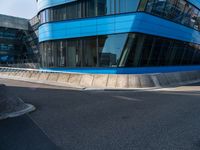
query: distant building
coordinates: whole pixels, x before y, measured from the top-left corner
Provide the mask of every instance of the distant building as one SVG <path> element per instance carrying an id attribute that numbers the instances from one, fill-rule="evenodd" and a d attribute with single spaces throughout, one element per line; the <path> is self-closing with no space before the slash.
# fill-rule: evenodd
<path id="1" fill-rule="evenodd" d="M 32 61 L 37 61 L 35 57 L 36 53 L 38 53 L 38 44 L 37 29 L 39 24 L 39 20 L 35 21 L 33 20 L 36 18 L 29 20 L 21 18 L 4 15 L 0 15 L 0 63 L 19 63 L 19 62 L 31 60 Z"/>

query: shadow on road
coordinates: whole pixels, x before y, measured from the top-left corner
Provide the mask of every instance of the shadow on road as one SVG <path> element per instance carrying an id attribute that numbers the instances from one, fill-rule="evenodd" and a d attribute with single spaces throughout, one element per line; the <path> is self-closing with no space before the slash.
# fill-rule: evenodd
<path id="1" fill-rule="evenodd" d="M 49 139 L 37 126 L 27 115 L 26 115 L 16 118 L 4 120 L 0 121 L 0 150 L 58 150 L 58 147 L 53 143 L 49 140 Z"/>

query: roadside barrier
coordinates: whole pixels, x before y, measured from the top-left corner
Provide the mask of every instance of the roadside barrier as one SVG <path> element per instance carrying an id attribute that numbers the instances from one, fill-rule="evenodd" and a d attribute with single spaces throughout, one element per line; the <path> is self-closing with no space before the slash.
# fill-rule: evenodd
<path id="1" fill-rule="evenodd" d="M 18 80 L 43 83 L 47 84 L 60 85 L 68 87 L 87 88 L 102 88 L 115 89 L 120 88 L 118 89 L 137 88 L 151 88 L 160 87 L 177 86 L 200 81 L 200 71 L 177 72 L 167 73 L 145 74 L 124 74 L 126 75 L 118 74 L 90 74 L 72 73 L 68 73 L 52 71 L 33 69 L 14 68 L 0 67 L 0 78 L 4 78 Z"/>

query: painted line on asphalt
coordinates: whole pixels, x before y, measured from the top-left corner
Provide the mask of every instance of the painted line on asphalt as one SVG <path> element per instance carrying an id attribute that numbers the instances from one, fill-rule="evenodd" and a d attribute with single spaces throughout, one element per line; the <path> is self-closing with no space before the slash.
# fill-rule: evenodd
<path id="1" fill-rule="evenodd" d="M 139 102 L 143 101 L 143 100 L 135 98 L 128 97 L 124 96 L 112 96 L 115 98 L 124 100 L 133 101 Z"/>

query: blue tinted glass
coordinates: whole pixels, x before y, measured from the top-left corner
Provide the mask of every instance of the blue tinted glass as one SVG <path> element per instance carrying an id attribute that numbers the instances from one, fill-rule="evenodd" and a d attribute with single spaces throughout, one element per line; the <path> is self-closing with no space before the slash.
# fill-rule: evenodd
<path id="1" fill-rule="evenodd" d="M 100 66 L 103 67 L 108 67 L 108 66 L 112 67 L 116 67 L 120 57 L 128 36 L 128 34 L 119 34 L 117 35 L 109 35 L 104 39 L 104 41 L 105 39 L 103 48 L 100 53 L 99 51 L 100 57 Z"/>

